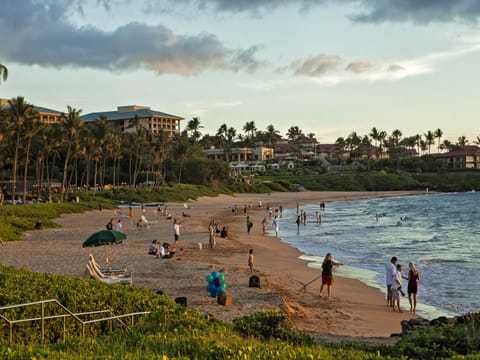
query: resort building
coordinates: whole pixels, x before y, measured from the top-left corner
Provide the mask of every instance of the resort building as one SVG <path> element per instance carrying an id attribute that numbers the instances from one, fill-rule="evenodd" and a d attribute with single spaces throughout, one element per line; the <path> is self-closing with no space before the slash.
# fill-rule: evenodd
<path id="1" fill-rule="evenodd" d="M 274 155 L 274 151 L 272 148 L 264 147 L 248 148 L 250 147 L 233 148 L 228 151 L 225 149 L 217 149 L 214 147 L 210 147 L 212 148 L 204 150 L 204 151 L 209 159 L 216 160 L 221 160 L 238 163 L 245 162 L 254 162 L 258 161 L 263 162 L 273 159 Z"/>
<path id="2" fill-rule="evenodd" d="M 95 112 L 80 116 L 87 123 L 91 123 L 100 119 L 101 116 L 105 116 L 107 120 L 117 126 L 124 132 L 135 131 L 135 123 L 138 122 L 138 125 L 143 127 L 155 134 L 157 134 L 161 131 L 165 131 L 171 137 L 175 134 L 180 132 L 180 121 L 185 119 L 181 117 L 153 110 L 149 106 L 130 105 L 126 106 L 119 106 L 116 111 Z"/>
<path id="3" fill-rule="evenodd" d="M 468 145 L 464 146 L 460 146 L 453 150 L 443 154 L 438 155 L 438 158 L 443 159 L 446 163 L 447 169 L 480 169 L 480 147 L 475 145 Z"/>
<path id="4" fill-rule="evenodd" d="M 53 124 L 59 122 L 61 118 L 64 113 L 59 111 L 54 110 L 43 107 L 33 105 L 33 109 L 38 113 L 38 120 L 43 123 L 49 124 Z M 9 99 L 0 99 L 0 107 L 8 108 L 9 104 L 8 103 Z"/>

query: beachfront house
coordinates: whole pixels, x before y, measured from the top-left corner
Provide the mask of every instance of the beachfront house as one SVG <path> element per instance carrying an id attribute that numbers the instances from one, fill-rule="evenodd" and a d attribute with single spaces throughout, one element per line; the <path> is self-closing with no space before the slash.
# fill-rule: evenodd
<path id="1" fill-rule="evenodd" d="M 174 115 L 154 110 L 147 106 L 131 105 L 126 106 L 118 106 L 116 111 L 93 112 L 80 117 L 87 123 L 92 123 L 98 120 L 103 115 L 110 122 L 121 129 L 122 132 L 126 132 L 135 131 L 135 123 L 143 127 L 155 134 L 157 134 L 161 131 L 165 132 L 171 137 L 180 132 L 180 123 L 184 118 Z"/>
<path id="2" fill-rule="evenodd" d="M 445 161 L 447 169 L 480 169 L 480 147 L 475 145 L 467 145 L 465 146 L 460 146 L 446 153 L 438 155 L 438 158 Z"/>

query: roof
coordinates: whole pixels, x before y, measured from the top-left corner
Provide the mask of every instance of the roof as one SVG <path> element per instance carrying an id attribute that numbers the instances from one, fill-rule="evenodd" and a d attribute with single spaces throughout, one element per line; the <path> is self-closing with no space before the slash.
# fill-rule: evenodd
<path id="1" fill-rule="evenodd" d="M 446 153 L 440 155 L 440 157 L 448 157 L 465 156 L 478 155 L 480 152 L 480 147 L 475 145 L 468 145 L 464 146 L 460 146 L 453 150 Z"/>
<path id="2" fill-rule="evenodd" d="M 117 111 L 97 112 L 89 113 L 80 117 L 86 122 L 99 120 L 100 116 L 102 115 L 106 116 L 107 120 L 114 120 L 131 119 L 137 116 L 140 118 L 146 118 L 154 116 L 162 117 L 175 118 L 173 119 L 183 120 L 183 118 L 178 116 L 149 109 L 140 109 L 132 111 Z"/>
<path id="3" fill-rule="evenodd" d="M 63 112 L 58 111 L 43 107 L 37 106 L 33 106 L 34 110 L 35 110 L 40 113 L 48 113 L 50 114 L 61 115 L 65 113 Z"/>

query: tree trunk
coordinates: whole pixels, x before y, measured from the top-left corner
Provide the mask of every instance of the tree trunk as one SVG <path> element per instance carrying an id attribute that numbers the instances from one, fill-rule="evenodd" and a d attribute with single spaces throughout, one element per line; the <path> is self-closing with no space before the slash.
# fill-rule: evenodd
<path id="1" fill-rule="evenodd" d="M 26 203 L 27 189 L 27 178 L 29 162 L 29 160 L 30 150 L 32 137 L 28 137 L 27 143 L 26 154 L 25 164 L 23 182 L 23 190 L 22 203 L 24 204 Z"/>

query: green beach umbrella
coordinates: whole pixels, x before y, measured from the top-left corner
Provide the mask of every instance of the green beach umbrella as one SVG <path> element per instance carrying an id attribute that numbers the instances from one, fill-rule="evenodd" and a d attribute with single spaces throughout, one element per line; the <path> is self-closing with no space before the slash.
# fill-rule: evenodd
<path id="1" fill-rule="evenodd" d="M 101 230 L 93 234 L 83 243 L 83 247 L 93 247 L 105 245 L 116 244 L 120 243 L 128 237 L 125 233 L 112 230 Z M 106 262 L 109 263 L 107 251 L 107 247 L 105 247 L 105 254 Z"/>
<path id="2" fill-rule="evenodd" d="M 93 234 L 83 243 L 83 247 L 91 247 L 105 245 L 120 243 L 123 240 L 127 238 L 127 236 L 125 233 L 112 230 L 101 230 Z"/>

